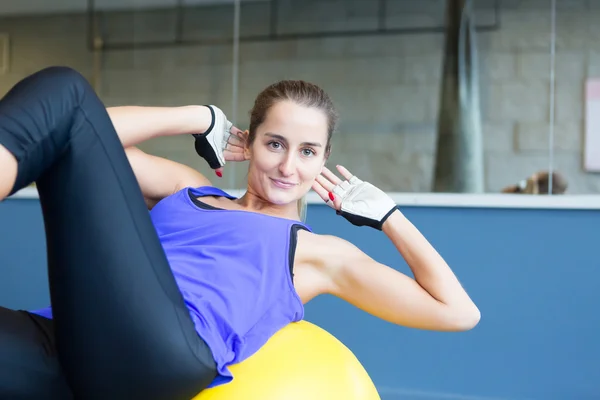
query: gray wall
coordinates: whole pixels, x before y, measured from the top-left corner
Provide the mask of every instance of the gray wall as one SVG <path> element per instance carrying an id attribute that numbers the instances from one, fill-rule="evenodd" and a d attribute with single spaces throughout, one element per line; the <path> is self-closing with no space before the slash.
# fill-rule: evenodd
<path id="1" fill-rule="evenodd" d="M 334 144 L 332 163 L 342 163 L 360 176 L 390 191 L 426 192 L 431 190 L 434 147 L 434 130 L 437 114 L 443 38 L 441 34 L 429 34 L 317 39 L 241 44 L 240 86 L 237 123 L 245 128 L 254 96 L 267 84 L 281 78 L 301 78 L 316 82 L 329 91 L 341 110 L 343 122 Z M 500 30 L 480 33 L 481 84 L 486 154 L 486 188 L 495 191 L 548 166 L 550 2 L 542 0 L 503 0 Z M 227 112 L 232 111 L 232 47 L 227 45 L 110 52 L 103 54 L 98 92 L 108 105 L 136 104 L 173 105 L 208 103 L 217 104 Z M 560 0 L 558 6 L 555 167 L 564 172 L 570 181 L 570 193 L 600 193 L 600 175 L 584 173 L 582 166 L 584 117 L 583 88 L 586 77 L 600 74 L 600 43 L 597 39 L 599 31 L 600 3 L 595 1 Z M 9 32 L 11 39 L 11 70 L 0 78 L 0 93 L 5 92 L 20 78 L 46 65 L 63 64 L 73 66 L 92 78 L 93 56 L 85 47 L 86 21 L 84 15 L 72 15 L 7 18 L 0 20 L 0 32 Z M 375 0 L 320 1 L 281 1 L 279 24 L 281 32 L 367 28 L 376 24 Z M 174 12 L 160 10 L 155 12 L 118 13 L 106 14 L 101 25 L 107 42 L 172 39 Z M 389 0 L 387 22 L 390 27 L 439 26 L 443 21 L 443 0 L 400 1 Z M 190 8 L 185 15 L 186 37 L 232 37 L 232 6 Z M 205 163 L 196 157 L 188 137 L 149 141 L 144 147 L 150 152 L 184 162 L 206 171 Z M 242 7 L 242 35 L 264 33 L 268 28 L 268 8 L 264 5 L 249 4 Z M 491 24 L 494 14 L 489 1 L 482 1 L 478 13 L 481 24 Z M 244 165 L 233 166 L 236 188 L 244 184 Z M 223 186 L 232 186 L 232 171 Z"/>
<path id="2" fill-rule="evenodd" d="M 449 263 L 482 312 L 481 322 L 473 331 L 459 333 L 432 332 L 402 328 L 379 320 L 332 296 L 322 296 L 307 304 L 306 318 L 331 332 L 353 351 L 365 367 L 380 391 L 382 400 L 439 400 L 443 399 L 482 400 L 588 400 L 600 398 L 600 343 L 598 336 L 600 325 L 598 286 L 600 273 L 597 249 L 600 211 L 402 207 L 402 211 L 422 231 Z M 46 280 L 44 231 L 39 202 L 35 200 L 10 199 L 0 204 L 0 257 L 0 305 L 17 308 L 40 308 L 48 305 L 48 285 Z M 371 229 L 353 227 L 325 205 L 310 205 L 307 222 L 316 233 L 336 235 L 350 241 L 377 260 L 407 273 L 411 273 L 392 244 L 381 233 Z"/>

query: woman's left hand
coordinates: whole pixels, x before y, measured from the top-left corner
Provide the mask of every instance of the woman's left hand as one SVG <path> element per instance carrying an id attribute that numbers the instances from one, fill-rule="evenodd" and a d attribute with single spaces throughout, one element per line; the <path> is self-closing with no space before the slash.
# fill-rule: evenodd
<path id="1" fill-rule="evenodd" d="M 368 226 L 381 230 L 385 221 L 397 208 L 395 202 L 385 193 L 375 186 L 352 175 L 345 167 L 337 165 L 338 172 L 346 179 L 341 179 L 324 166 L 322 173 L 315 180 L 312 187 L 321 198 L 340 215 L 356 226 Z"/>

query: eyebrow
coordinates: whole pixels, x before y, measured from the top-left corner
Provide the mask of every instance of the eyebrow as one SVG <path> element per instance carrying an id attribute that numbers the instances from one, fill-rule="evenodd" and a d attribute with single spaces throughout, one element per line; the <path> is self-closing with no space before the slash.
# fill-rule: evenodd
<path id="1" fill-rule="evenodd" d="M 284 136 L 277 134 L 268 132 L 264 135 L 277 139 L 287 143 L 288 142 L 286 138 Z M 305 146 L 321 147 L 323 146 L 319 143 L 315 142 L 305 142 L 301 144 Z"/>

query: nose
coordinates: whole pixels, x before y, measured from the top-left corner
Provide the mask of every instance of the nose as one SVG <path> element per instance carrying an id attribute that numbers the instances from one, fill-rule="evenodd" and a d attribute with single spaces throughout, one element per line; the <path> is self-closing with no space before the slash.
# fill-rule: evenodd
<path id="1" fill-rule="evenodd" d="M 290 154 L 287 154 L 282 160 L 280 164 L 279 165 L 279 170 L 282 175 L 288 177 L 294 174 L 295 168 L 295 161 L 296 161 L 294 156 Z"/>

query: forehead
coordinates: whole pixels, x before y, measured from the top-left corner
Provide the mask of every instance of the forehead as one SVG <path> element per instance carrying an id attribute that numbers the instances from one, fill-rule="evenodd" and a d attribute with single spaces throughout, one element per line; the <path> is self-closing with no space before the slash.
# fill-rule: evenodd
<path id="1" fill-rule="evenodd" d="M 304 142 L 318 142 L 324 145 L 327 139 L 328 124 L 326 113 L 314 107 L 308 107 L 289 101 L 281 101 L 272 106 L 259 130 L 263 134 L 267 132 L 282 135 L 291 141 Z"/>

